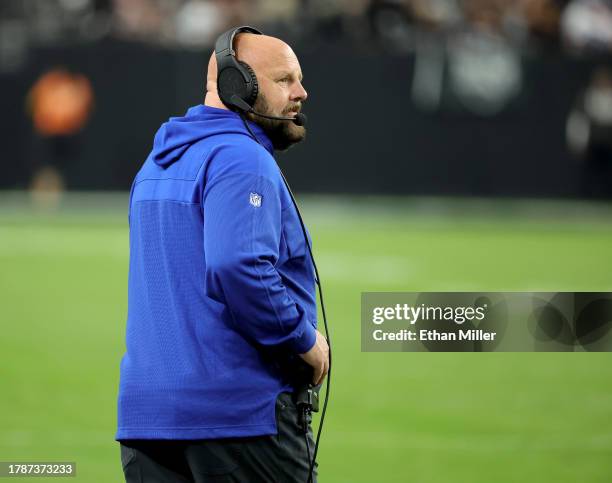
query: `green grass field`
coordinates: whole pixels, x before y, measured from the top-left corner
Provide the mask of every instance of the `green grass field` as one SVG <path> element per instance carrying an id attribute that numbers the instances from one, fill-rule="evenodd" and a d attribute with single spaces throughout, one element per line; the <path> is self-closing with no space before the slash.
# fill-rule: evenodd
<path id="1" fill-rule="evenodd" d="M 538 482 L 587 483 L 612 481 L 612 355 L 592 353 L 360 353 L 360 292 L 365 291 L 529 291 L 612 291 L 612 204 L 402 199 L 356 199 L 310 198 L 304 202 L 304 213 L 315 243 L 333 337 L 334 367 L 331 400 L 320 450 L 320 481 L 333 483 L 382 482 L 444 483 Z M 125 323 L 128 251 L 127 194 L 71 196 L 57 213 L 39 213 L 26 207 L 22 196 L 0 195 L 0 389 L 0 460 L 60 460 L 77 462 L 78 482 L 122 482 L 118 445 L 114 442 L 116 394 Z"/>

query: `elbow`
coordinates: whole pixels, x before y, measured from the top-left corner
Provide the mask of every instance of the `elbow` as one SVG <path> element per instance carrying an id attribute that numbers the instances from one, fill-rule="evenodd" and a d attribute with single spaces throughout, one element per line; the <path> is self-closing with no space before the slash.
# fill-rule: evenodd
<path id="1" fill-rule="evenodd" d="M 207 275 L 220 279 L 225 279 L 230 278 L 240 270 L 241 262 L 235 257 L 225 257 L 206 261 L 206 271 Z"/>
<path id="2" fill-rule="evenodd" d="M 206 260 L 206 278 L 209 282 L 213 282 L 222 286 L 226 289 L 243 290 L 254 290 L 262 284 L 269 285 L 274 283 L 274 279 L 278 276 L 271 261 L 261 257 L 256 257 L 242 256 L 239 254 L 235 254 Z"/>

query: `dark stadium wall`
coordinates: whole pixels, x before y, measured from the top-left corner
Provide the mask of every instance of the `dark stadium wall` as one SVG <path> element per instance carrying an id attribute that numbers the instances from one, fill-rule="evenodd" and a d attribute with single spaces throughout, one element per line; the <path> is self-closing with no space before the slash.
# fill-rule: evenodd
<path id="1" fill-rule="evenodd" d="M 459 108 L 452 98 L 445 98 L 440 108 L 429 113 L 415 107 L 410 95 L 415 61 L 412 56 L 357 52 L 347 47 L 337 46 L 325 52 L 298 51 L 309 96 L 304 110 L 308 115 L 308 141 L 277 157 L 296 191 L 322 193 L 574 197 L 612 197 L 612 180 L 590 175 L 588 167 L 571 157 L 565 145 L 565 122 L 573 102 L 589 76 L 595 61 L 578 61 L 552 54 L 523 60 L 523 89 L 509 106 L 493 117 L 483 117 Z M 182 114 L 189 106 L 202 101 L 208 52 L 177 52 L 131 43 L 108 40 L 94 44 L 65 48 L 37 49 L 32 53 L 27 69 L 17 74 L 0 75 L 0 87 L 4 96 L 2 124 L 5 169 L 0 181 L 0 188 L 23 188 L 44 154 L 44 149 L 33 149 L 42 142 L 33 132 L 26 110 L 26 94 L 37 78 L 46 70 L 60 65 L 88 76 L 95 92 L 95 109 L 85 128 L 75 138 L 79 158 L 62 166 L 69 189 L 129 190 L 131 180 L 150 149 L 156 128 L 169 117 Z"/>

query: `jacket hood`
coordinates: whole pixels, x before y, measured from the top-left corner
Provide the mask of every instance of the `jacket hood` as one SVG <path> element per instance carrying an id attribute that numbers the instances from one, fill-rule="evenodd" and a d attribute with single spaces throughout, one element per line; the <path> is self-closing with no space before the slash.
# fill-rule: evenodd
<path id="1" fill-rule="evenodd" d="M 223 134 L 243 134 L 252 138 L 240 116 L 235 112 L 203 105 L 199 105 L 190 108 L 184 117 L 173 117 L 163 124 L 155 135 L 152 156 L 153 161 L 161 167 L 166 168 L 179 159 L 186 150 L 193 144 L 207 137 Z M 260 126 L 252 122 L 247 121 L 254 134 L 268 151 L 273 155 L 273 145 Z"/>

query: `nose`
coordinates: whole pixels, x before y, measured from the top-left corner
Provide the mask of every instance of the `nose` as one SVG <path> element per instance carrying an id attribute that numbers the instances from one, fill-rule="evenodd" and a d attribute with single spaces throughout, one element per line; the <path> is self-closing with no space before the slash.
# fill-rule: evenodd
<path id="1" fill-rule="evenodd" d="M 299 80 L 297 80 L 295 84 L 295 86 L 296 86 L 292 92 L 292 101 L 304 101 L 306 100 L 308 96 L 307 92 Z"/>

